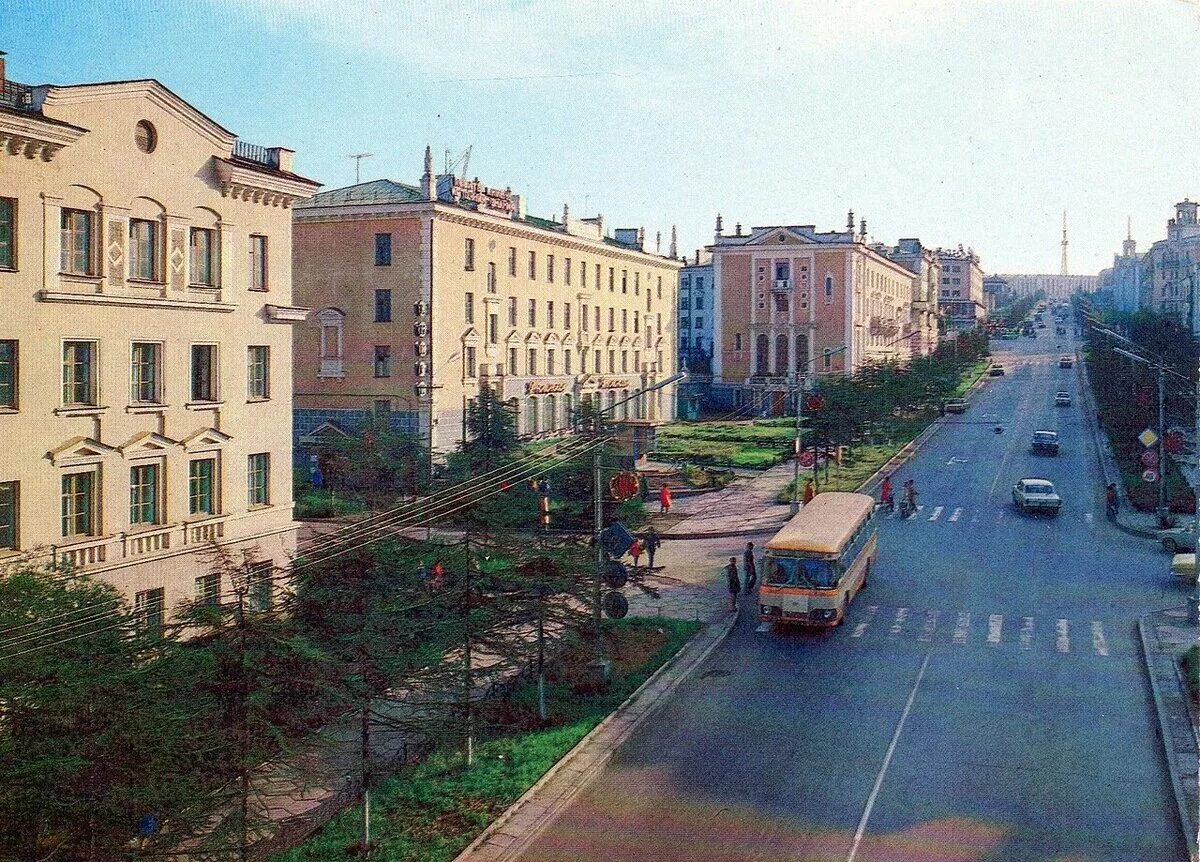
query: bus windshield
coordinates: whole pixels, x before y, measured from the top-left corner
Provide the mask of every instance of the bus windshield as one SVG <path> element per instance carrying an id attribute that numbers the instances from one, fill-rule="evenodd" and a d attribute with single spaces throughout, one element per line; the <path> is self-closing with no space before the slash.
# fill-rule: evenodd
<path id="1" fill-rule="evenodd" d="M 822 559 L 768 556 L 767 584 L 778 586 L 806 586 L 820 588 L 836 588 L 839 578 L 839 567 L 835 561 Z"/>

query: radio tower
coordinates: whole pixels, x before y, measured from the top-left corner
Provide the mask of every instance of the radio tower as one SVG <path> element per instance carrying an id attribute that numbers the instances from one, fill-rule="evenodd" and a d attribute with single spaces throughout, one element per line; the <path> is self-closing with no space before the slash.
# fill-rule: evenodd
<path id="1" fill-rule="evenodd" d="M 1068 265 L 1068 246 L 1067 229 L 1066 212 L 1064 209 L 1063 214 L 1063 223 L 1061 247 L 1061 275 L 1065 276 L 1069 274 Z"/>

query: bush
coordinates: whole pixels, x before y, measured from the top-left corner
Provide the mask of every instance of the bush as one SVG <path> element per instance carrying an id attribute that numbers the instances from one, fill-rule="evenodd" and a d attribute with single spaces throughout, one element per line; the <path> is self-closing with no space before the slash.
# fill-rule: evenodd
<path id="1" fill-rule="evenodd" d="M 363 512 L 366 508 L 364 501 L 359 496 L 338 496 L 332 491 L 312 488 L 298 490 L 295 499 L 295 517 L 299 519 L 319 519 L 336 517 Z"/>

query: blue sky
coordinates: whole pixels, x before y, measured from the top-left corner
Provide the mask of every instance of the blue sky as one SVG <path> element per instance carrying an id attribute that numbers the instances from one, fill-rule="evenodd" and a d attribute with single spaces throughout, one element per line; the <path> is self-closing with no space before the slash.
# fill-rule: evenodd
<path id="1" fill-rule="evenodd" d="M 294 147 L 299 171 L 333 187 L 354 182 L 352 152 L 372 152 L 362 176 L 417 181 L 426 142 L 437 157 L 474 145 L 469 174 L 525 194 L 534 214 L 604 212 L 609 225 L 645 226 L 650 236 L 677 223 L 683 250 L 710 243 L 717 211 L 728 226 L 788 223 L 840 228 L 848 207 L 867 219 L 871 236 L 884 241 L 915 235 L 931 245 L 969 245 L 982 255 L 985 271 L 1057 272 L 1061 212 L 1069 211 L 1072 271 L 1095 273 L 1119 247 L 1129 215 L 1142 249 L 1162 235 L 1174 201 L 1200 195 L 1194 150 L 1200 123 L 1200 15 L 1189 0 L 872 0 L 775 0 L 771 2 L 535 0 L 492 2 L 380 0 L 104 0 L 0 0 L 0 49 L 8 51 L 8 77 L 31 84 L 155 77 L 249 142 Z"/>

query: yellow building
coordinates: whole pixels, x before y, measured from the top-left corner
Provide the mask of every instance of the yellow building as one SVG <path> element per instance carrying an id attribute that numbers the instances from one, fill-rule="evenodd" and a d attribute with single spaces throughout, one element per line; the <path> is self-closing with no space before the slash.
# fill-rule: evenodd
<path id="1" fill-rule="evenodd" d="M 216 540 L 237 555 L 248 549 L 258 561 L 252 600 L 260 605 L 271 602 L 271 565 L 285 563 L 294 546 L 290 468 L 291 328 L 305 313 L 292 305 L 290 205 L 315 191 L 317 184 L 291 173 L 291 151 L 249 146 L 154 80 L 30 88 L 6 79 L 0 60 L 0 430 L 6 442 L 0 457 L 0 561 L 34 556 L 113 583 L 155 622 L 183 600 L 228 596 L 232 584 L 212 577 L 203 550 Z"/>
<path id="2" fill-rule="evenodd" d="M 528 216 L 521 196 L 449 174 L 434 177 L 429 151 L 419 187 L 382 179 L 319 194 L 294 209 L 296 300 L 314 312 L 297 333 L 294 358 L 296 435 L 301 447 L 328 433 L 351 432 L 371 413 L 388 415 L 393 426 L 419 434 L 439 457 L 463 440 L 466 405 L 486 386 L 517 407 L 519 432 L 531 439 L 566 432 L 584 401 L 607 406 L 670 375 L 675 367 L 676 292 L 680 263 L 651 249 L 641 228 L 606 233 L 603 216 L 575 220 L 564 205 L 561 221 Z M 668 421 L 674 417 L 673 385 L 615 409 L 616 419 Z"/>

